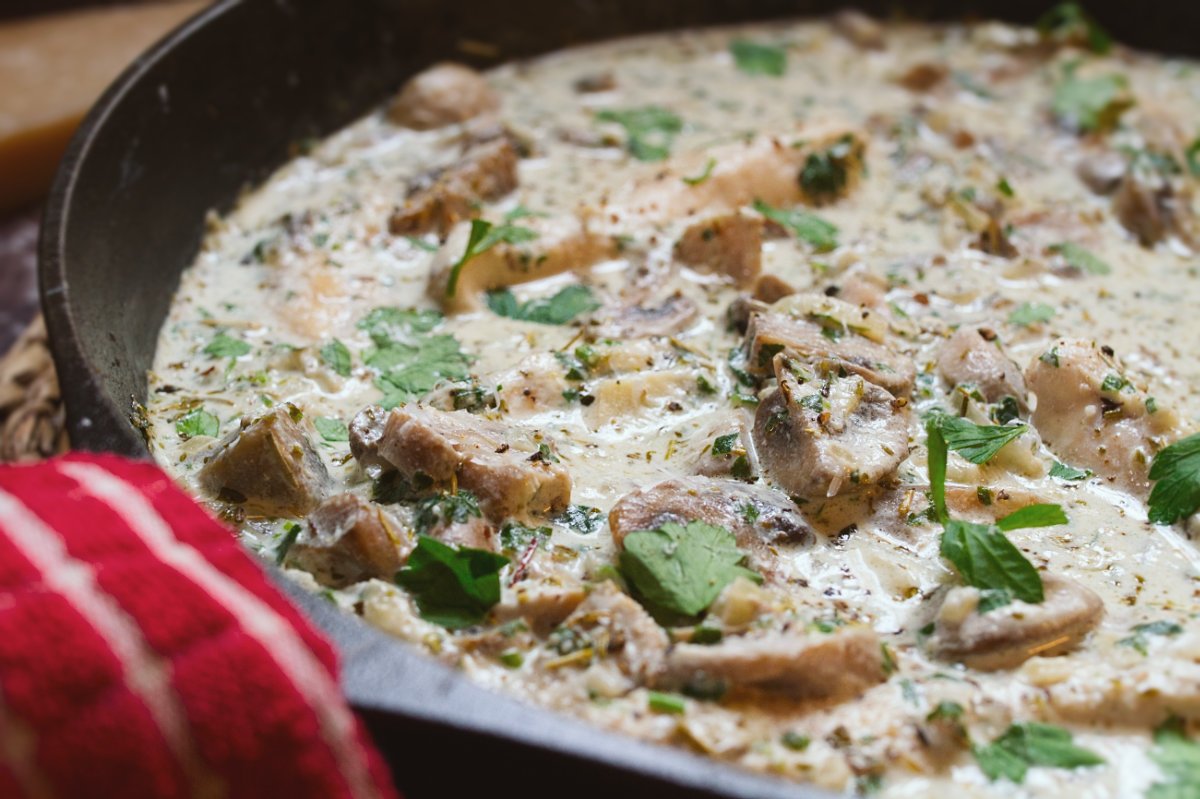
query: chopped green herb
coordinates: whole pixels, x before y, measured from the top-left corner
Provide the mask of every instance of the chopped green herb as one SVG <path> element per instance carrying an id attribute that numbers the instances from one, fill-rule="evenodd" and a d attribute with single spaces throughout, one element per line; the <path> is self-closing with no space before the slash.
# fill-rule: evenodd
<path id="1" fill-rule="evenodd" d="M 1200 432 L 1175 442 L 1156 454 L 1148 476 L 1154 483 L 1149 499 L 1149 521 L 1159 524 L 1170 524 L 1190 516 L 1200 508 Z"/>
<path id="2" fill-rule="evenodd" d="M 1090 469 L 1081 469 L 1064 464 L 1060 462 L 1056 461 L 1049 471 L 1049 476 L 1071 481 L 1076 481 L 1086 479 L 1094 474 Z"/>
<path id="3" fill-rule="evenodd" d="M 1015 193 L 1012 187 L 1006 178 L 1002 176 L 999 179 L 996 184 L 996 190 L 1002 195 L 1006 197 L 1011 198 L 1015 196 Z"/>
<path id="4" fill-rule="evenodd" d="M 1061 255 L 1069 265 L 1096 275 L 1106 275 L 1111 273 L 1111 266 L 1084 248 L 1071 242 L 1064 242 L 1049 246 L 1048 251 Z"/>
<path id="5" fill-rule="evenodd" d="M 506 667 L 512 669 L 520 668 L 524 662 L 523 654 L 518 650 L 514 648 L 510 648 L 501 652 L 498 658 L 499 662 Z"/>
<path id="6" fill-rule="evenodd" d="M 605 515 L 600 509 L 577 504 L 568 506 L 556 520 L 564 524 L 576 532 L 585 535 L 593 534 L 603 527 L 605 520 Z"/>
<path id="7" fill-rule="evenodd" d="M 692 186 L 700 185 L 708 180 L 711 176 L 713 170 L 717 162 L 715 158 L 711 157 L 707 160 L 704 170 L 699 175 L 692 177 L 683 177 L 682 179 L 685 184 Z"/>
<path id="8" fill-rule="evenodd" d="M 454 388 L 449 392 L 454 410 L 466 410 L 474 412 L 489 408 L 497 408 L 498 401 L 494 392 L 477 385 L 474 385 L 462 388 Z"/>
<path id="9" fill-rule="evenodd" d="M 322 347 L 319 352 L 322 361 L 337 374 L 343 377 L 348 377 L 351 372 L 352 361 L 350 352 L 344 343 L 337 339 L 334 339 Z"/>
<path id="10" fill-rule="evenodd" d="M 697 377 L 697 388 L 702 394 L 711 395 L 717 393 L 717 389 L 705 375 L 699 374 Z"/>
<path id="11" fill-rule="evenodd" d="M 711 448 L 711 454 L 715 456 L 726 455 L 732 454 L 739 442 L 740 434 L 736 432 L 716 437 Z"/>
<path id="12" fill-rule="evenodd" d="M 786 51 L 780 47 L 764 45 L 741 39 L 731 41 L 729 48 L 738 69 L 744 73 L 752 75 L 782 76 L 786 70 Z"/>
<path id="13" fill-rule="evenodd" d="M 443 321 L 443 316 L 439 311 L 428 309 L 404 309 L 392 306 L 374 308 L 356 325 L 360 329 L 366 331 L 374 343 L 378 346 L 400 340 L 417 333 L 429 333 Z"/>
<path id="14" fill-rule="evenodd" d="M 1154 414 L 1158 411 L 1157 400 L 1153 397 L 1147 397 L 1144 402 L 1145 407 L 1147 414 Z"/>
<path id="15" fill-rule="evenodd" d="M 499 573 L 509 562 L 507 558 L 485 550 L 466 548 L 455 548 L 422 534 L 405 566 L 395 575 L 395 582 L 414 596 L 421 618 L 449 629 L 457 629 L 478 623 L 499 600 L 501 592 Z"/>
<path id="16" fill-rule="evenodd" d="M 681 131 L 683 126 L 682 120 L 670 110 L 657 106 L 647 106 L 642 108 L 622 110 L 603 110 L 596 115 L 596 120 L 617 123 L 625 129 L 627 139 L 626 146 L 631 155 L 642 161 L 660 161 L 667 157 L 675 135 Z"/>
<path id="17" fill-rule="evenodd" d="M 275 563 L 279 566 L 283 565 L 290 550 L 302 529 L 301 525 L 294 522 L 290 522 L 285 525 L 284 533 L 275 551 Z"/>
<path id="18" fill-rule="evenodd" d="M 552 528 L 547 526 L 531 527 L 516 521 L 509 521 L 503 526 L 500 533 L 500 540 L 502 548 L 509 552 L 522 552 L 535 541 L 539 547 L 545 545 L 552 533 Z"/>
<path id="19" fill-rule="evenodd" d="M 1136 625 L 1132 629 L 1133 635 L 1117 641 L 1120 645 L 1132 647 L 1143 655 L 1148 655 L 1149 635 L 1172 637 L 1183 633 L 1183 627 L 1174 621 L 1160 620 Z"/>
<path id="20" fill-rule="evenodd" d="M 848 159 L 852 153 L 855 142 L 853 135 L 847 134 L 831 147 L 824 151 L 810 154 L 806 159 L 799 176 L 800 185 L 805 193 L 818 202 L 833 198 L 841 192 L 848 180 Z"/>
<path id="21" fill-rule="evenodd" d="M 1052 306 L 1042 303 L 1036 303 L 1025 302 L 1012 311 L 1007 318 L 1010 323 L 1021 326 L 1028 326 L 1032 324 L 1046 322 L 1053 318 L 1055 311 Z"/>
<path id="22" fill-rule="evenodd" d="M 783 227 L 798 238 L 810 244 L 819 252 L 829 251 L 837 247 L 838 227 L 809 212 L 800 209 L 784 210 L 773 207 L 757 199 L 753 205 L 754 210 Z"/>
<path id="23" fill-rule="evenodd" d="M 181 439 L 186 440 L 199 436 L 216 437 L 219 432 L 220 423 L 218 418 L 201 407 L 196 407 L 189 411 L 177 420 L 175 425 L 176 431 Z"/>
<path id="24" fill-rule="evenodd" d="M 324 441 L 332 443 L 349 441 L 349 436 L 347 426 L 342 420 L 334 418 L 324 417 L 314 417 L 313 422 L 314 426 Z"/>
<path id="25" fill-rule="evenodd" d="M 1114 373 L 1109 373 L 1104 378 L 1101 385 L 1101 391 L 1113 393 L 1117 393 L 1127 387 L 1132 387 L 1130 383 L 1124 376 Z"/>
<path id="26" fill-rule="evenodd" d="M 1092 78 L 1079 78 L 1070 69 L 1055 88 L 1052 104 L 1054 114 L 1062 124 L 1074 130 L 1085 132 L 1104 130 L 1114 127 L 1122 112 L 1134 104 L 1127 92 L 1128 81 L 1122 76 L 1113 74 Z"/>
<path id="27" fill-rule="evenodd" d="M 471 491 L 461 490 L 456 493 L 443 493 L 421 499 L 414 509 L 413 525 L 421 536 L 440 525 L 465 523 L 472 517 L 478 518 L 482 516 L 477 499 Z"/>
<path id="28" fill-rule="evenodd" d="M 1016 398 L 1009 396 L 1005 396 L 989 410 L 989 415 L 992 421 L 999 425 L 1006 425 L 1011 422 L 1020 418 L 1021 412 Z"/>
<path id="29" fill-rule="evenodd" d="M 1073 2 L 1061 2 L 1045 12 L 1037 21 L 1037 29 L 1043 38 L 1058 42 L 1071 42 L 1080 41 L 1096 54 L 1107 54 L 1112 46 L 1112 38 L 1080 4 Z"/>
<path id="30" fill-rule="evenodd" d="M 581 284 L 573 284 L 563 288 L 549 298 L 532 300 L 521 304 L 508 289 L 488 292 L 486 296 L 487 305 L 496 314 L 505 317 L 542 324 L 555 325 L 566 324 L 580 315 L 594 310 L 600 306 L 589 287 Z"/>
<path id="31" fill-rule="evenodd" d="M 372 501 L 381 504 L 394 504 L 417 500 L 431 486 L 432 482 L 429 478 L 419 473 L 411 481 L 398 471 L 387 471 L 372 483 Z"/>
<path id="32" fill-rule="evenodd" d="M 519 244 L 528 242 L 537 238 L 538 234 L 532 229 L 507 223 L 493 224 L 481 219 L 472 219 L 466 246 L 462 255 L 452 266 L 446 288 L 445 297 L 450 298 L 455 297 L 458 281 L 463 267 L 472 259 L 500 243 Z"/>
<path id="33" fill-rule="evenodd" d="M 935 707 L 926 717 L 927 721 L 949 720 L 956 720 L 961 718 L 964 712 L 962 705 L 957 702 L 949 700 L 941 700 Z"/>
<path id="34" fill-rule="evenodd" d="M 1196 137 L 1190 144 L 1185 151 L 1185 156 L 1188 166 L 1189 171 L 1193 177 L 1200 178 L 1200 137 Z"/>
<path id="35" fill-rule="evenodd" d="M 1059 368 L 1060 364 L 1058 349 L 1056 345 L 1038 357 L 1039 361 L 1055 368 Z"/>
<path id="36" fill-rule="evenodd" d="M 781 740 L 782 744 L 787 748 L 794 751 L 801 752 L 805 751 L 811 744 L 811 737 L 792 731 L 787 731 L 782 735 Z"/>
<path id="37" fill-rule="evenodd" d="M 405 236 L 406 240 L 413 246 L 418 249 L 428 252 L 435 252 L 438 250 L 438 246 L 416 236 Z"/>
<path id="38" fill-rule="evenodd" d="M 1030 766 L 1041 766 L 1071 769 L 1103 764 L 1104 759 L 1090 750 L 1074 745 L 1071 733 L 1060 727 L 1034 722 L 1012 724 L 1005 733 L 986 746 L 973 746 L 973 753 L 982 771 L 992 780 L 1004 777 L 1019 784 L 1023 781 Z"/>
<path id="39" fill-rule="evenodd" d="M 880 645 L 882 665 L 883 673 L 887 676 L 894 674 L 899 667 L 889 646 L 885 642 L 881 642 Z"/>
<path id="40" fill-rule="evenodd" d="M 722 630 L 716 627 L 707 626 L 702 624 L 697 626 L 693 629 L 691 637 L 687 640 L 691 643 L 702 645 L 712 645 L 720 642 L 723 638 L 723 634 Z"/>
<path id="41" fill-rule="evenodd" d="M 648 706 L 653 712 L 672 714 L 684 714 L 686 710 L 686 697 L 677 694 L 653 691 L 649 691 L 647 697 Z"/>
<path id="42" fill-rule="evenodd" d="M 1172 717 L 1154 731 L 1155 746 L 1150 752 L 1150 757 L 1159 767 L 1166 781 L 1151 785 L 1144 799 L 1194 799 L 1200 795 L 1200 746 L 1185 735 L 1182 719 Z"/>
<path id="43" fill-rule="evenodd" d="M 1017 438 L 1028 429 L 1026 424 L 1007 425 L 978 425 L 966 419 L 942 413 L 936 413 L 931 416 L 936 422 L 947 446 L 974 464 L 985 464 L 1005 446 Z"/>
<path id="44" fill-rule="evenodd" d="M 248 343 L 232 337 L 223 332 L 219 332 L 203 349 L 203 353 L 216 358 L 230 357 L 235 359 L 250 352 L 251 348 Z"/>
<path id="45" fill-rule="evenodd" d="M 744 566 L 746 555 L 738 549 L 734 535 L 725 528 L 700 521 L 693 521 L 685 525 L 669 522 L 655 529 L 631 532 L 625 538 L 620 560 L 621 570 L 643 604 L 658 618 L 693 617 L 707 609 L 725 587 L 739 576 L 760 582 L 762 577 Z"/>

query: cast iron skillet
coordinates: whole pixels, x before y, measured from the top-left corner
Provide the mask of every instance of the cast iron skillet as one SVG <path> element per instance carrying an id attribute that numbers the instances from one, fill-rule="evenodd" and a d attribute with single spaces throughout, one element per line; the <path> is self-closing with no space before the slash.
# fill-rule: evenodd
<path id="1" fill-rule="evenodd" d="M 105 95 L 83 124 L 64 159 L 43 220 L 40 254 L 42 299 L 66 404 L 69 433 L 74 447 L 147 457 L 146 445 L 130 420 L 146 392 L 145 374 L 180 273 L 194 258 L 209 209 L 228 210 L 242 189 L 260 181 L 287 159 L 294 142 L 335 131 L 386 99 L 407 76 L 438 59 L 453 58 L 483 65 L 583 41 L 683 26 L 822 13 L 836 2 L 768 0 L 752 4 L 730 0 L 492 0 L 226 0 L 188 22 L 137 61 Z M 662 797 L 817 797 L 812 789 L 755 776 L 680 751 L 636 742 L 484 691 L 454 672 L 283 582 L 291 594 L 336 642 L 343 656 L 345 693 L 363 714 L 402 787 L 415 797 L 441 795 L 601 796 L 625 789 Z M 1126 43 L 1180 53 L 1197 49 L 1190 32 L 1200 29 L 1200 4 L 1149 4 L 1130 20 L 1126 4 L 1096 2 L 1091 8 Z M 1028 22 L 1048 4 L 1041 0 L 968 3 L 981 14 Z M 907 3 L 908 11 L 930 16 L 966 13 L 962 2 Z M 470 53 L 490 52 L 470 43 L 489 45 L 497 56 L 483 60 Z"/>

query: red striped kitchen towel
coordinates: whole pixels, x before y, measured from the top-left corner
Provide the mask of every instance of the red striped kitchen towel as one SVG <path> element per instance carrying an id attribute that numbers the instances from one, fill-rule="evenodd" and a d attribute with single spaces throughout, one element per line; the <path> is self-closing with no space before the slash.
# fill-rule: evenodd
<path id="1" fill-rule="evenodd" d="M 212 519 L 154 466 L 107 456 L 71 456 L 37 465 L 0 467 L 0 797 L 179 797 L 217 799 L 396 797 L 384 766 L 339 692 L 335 651 L 273 586 L 227 528 Z"/>

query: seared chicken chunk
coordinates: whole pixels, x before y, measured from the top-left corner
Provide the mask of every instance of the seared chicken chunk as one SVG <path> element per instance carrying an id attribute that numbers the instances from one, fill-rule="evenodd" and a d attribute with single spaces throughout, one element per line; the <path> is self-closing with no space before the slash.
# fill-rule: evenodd
<path id="1" fill-rule="evenodd" d="M 611 581 L 606 581 L 592 591 L 587 597 L 562 623 L 563 628 L 582 638 L 594 658 L 615 663 L 621 672 L 635 683 L 642 685 L 655 682 L 662 673 L 669 640 L 666 633 L 641 605 L 618 589 Z"/>
<path id="2" fill-rule="evenodd" d="M 442 62 L 426 69 L 411 78 L 404 84 L 389 110 L 389 118 L 395 123 L 406 127 L 425 130 L 462 122 L 481 115 L 495 112 L 499 107 L 499 99 L 480 73 L 463 65 L 450 62 Z"/>
<path id="3" fill-rule="evenodd" d="M 302 416 L 292 405 L 279 406 L 253 421 L 244 420 L 241 429 L 224 440 L 218 452 L 210 458 L 199 473 L 200 484 L 215 497 L 238 504 L 249 515 L 272 516 L 301 516 L 315 508 L 330 490 L 330 479 L 324 464 L 301 424 Z"/>
<path id="4" fill-rule="evenodd" d="M 486 516 L 495 520 L 561 510 L 570 501 L 571 481 L 566 470 L 527 442 L 515 440 L 509 428 L 463 411 L 448 412 L 414 405 L 393 409 L 379 431 L 378 425 L 356 419 L 351 431 L 352 452 L 364 462 L 385 462 L 410 479 L 421 474 L 439 484 L 454 484 L 475 493 Z M 378 420 L 379 411 L 368 408 L 359 414 Z"/>
<path id="5" fill-rule="evenodd" d="M 731 214 L 713 218 L 696 223 L 689 227 L 675 244 L 675 253 L 682 262 L 700 270 L 729 276 L 736 286 L 744 287 L 753 284 L 761 270 L 761 254 L 763 234 L 763 222 L 761 218 L 738 214 Z"/>
<path id="6" fill-rule="evenodd" d="M 1026 386 L 1018 366 L 1007 357 L 995 335 L 981 328 L 966 326 L 956 331 L 943 345 L 938 357 L 937 370 L 950 388 L 961 385 L 970 385 L 978 389 L 986 401 L 992 403 L 998 402 L 1007 396 L 1013 397 L 1021 408 L 1025 408 L 1027 403 Z"/>
<path id="7" fill-rule="evenodd" d="M 501 138 L 479 144 L 469 149 L 459 163 L 434 173 L 413 185 L 404 204 L 393 213 L 389 220 L 389 232 L 398 235 L 420 234 L 433 230 L 444 238 L 458 222 L 478 216 L 480 203 L 498 199 L 517 188 L 517 152 L 507 139 Z"/>
<path id="8" fill-rule="evenodd" d="M 400 525 L 381 507 L 346 492 L 326 500 L 309 515 L 307 523 L 288 552 L 287 564 L 312 573 L 322 584 L 340 588 L 372 577 L 390 580 L 402 565 L 412 545 L 402 534 Z"/>

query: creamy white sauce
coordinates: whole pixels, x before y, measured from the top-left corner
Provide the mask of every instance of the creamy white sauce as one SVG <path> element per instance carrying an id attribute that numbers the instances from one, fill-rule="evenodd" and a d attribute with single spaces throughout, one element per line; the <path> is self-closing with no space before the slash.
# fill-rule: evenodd
<path id="1" fill-rule="evenodd" d="M 1064 62 L 1084 57 L 1087 74 L 1122 73 L 1136 101 L 1111 139 L 1142 148 L 1143 131 L 1176 128 L 1191 138 L 1200 132 L 1200 75 L 1193 64 L 1119 50 L 1102 57 L 1068 47 L 1044 56 L 1002 42 L 1029 38 L 1002 26 L 889 26 L 886 50 L 860 50 L 820 21 L 761 27 L 691 31 L 576 48 L 487 73 L 502 101 L 501 120 L 533 144 L 515 193 L 483 209 L 492 221 L 519 205 L 541 213 L 566 215 L 676 161 L 645 165 L 623 151 L 620 128 L 594 120 L 596 110 L 663 106 L 685 121 L 671 146 L 673 159 L 755 135 L 802 136 L 806 125 L 839 119 L 866 132 L 866 175 L 846 198 L 814 211 L 839 228 L 839 247 L 821 255 L 790 237 L 766 241 L 762 269 L 808 291 L 858 281 L 881 291 L 896 348 L 912 356 L 918 369 L 917 411 L 948 403 L 932 365 L 951 328 L 972 322 L 990 325 L 1022 369 L 1062 337 L 1087 338 L 1114 348 L 1134 384 L 1180 417 L 1176 438 L 1200 423 L 1200 359 L 1195 357 L 1200 286 L 1197 256 L 1178 238 L 1146 249 L 1115 219 L 1109 197 L 1091 192 L 1073 167 L 1098 145 L 1056 125 L 1047 110 Z M 1148 525 L 1143 501 L 1095 478 L 1073 484 L 1045 476 L 1055 457 L 1033 433 L 1016 444 L 1028 452 L 979 467 L 951 455 L 950 482 L 1033 495 L 1066 508 L 1069 526 L 1013 531 L 1010 536 L 1040 570 L 1078 580 L 1104 599 L 1105 619 L 1076 651 L 1004 671 L 979 673 L 932 659 L 917 642 L 918 619 L 936 589 L 956 576 L 938 556 L 938 528 L 930 523 L 884 527 L 865 520 L 847 537 L 821 537 L 811 548 L 779 548 L 774 585 L 805 622 L 835 616 L 873 626 L 894 653 L 899 671 L 860 699 L 822 705 L 781 699 L 689 701 L 684 717 L 650 713 L 643 688 L 604 698 L 601 671 L 542 667 L 550 656 L 533 647 L 514 671 L 416 616 L 402 589 L 377 580 L 328 594 L 346 608 L 364 600 L 367 619 L 455 663 L 479 682 L 649 739 L 687 743 L 744 766 L 852 791 L 857 774 L 879 773 L 884 796 L 1136 796 L 1161 777 L 1148 753 L 1152 723 L 1133 706 L 1121 719 L 1105 710 L 1164 672 L 1180 697 L 1172 711 L 1200 718 L 1200 632 L 1195 627 L 1200 558 L 1183 529 Z M 372 342 L 356 323 L 376 306 L 434 307 L 425 288 L 434 254 L 387 230 L 387 219 L 414 177 L 457 159 L 458 126 L 419 132 L 396 127 L 381 110 L 331 137 L 279 170 L 213 226 L 179 289 L 159 339 L 147 409 L 153 455 L 199 494 L 195 475 L 215 446 L 206 435 L 182 440 L 175 422 L 198 404 L 219 417 L 222 436 L 270 406 L 291 402 L 308 416 L 348 420 L 381 397 L 362 358 Z M 555 401 L 490 414 L 552 441 L 573 482 L 572 502 L 608 509 L 629 490 L 693 472 L 695 457 L 753 415 L 729 402 L 736 383 L 724 362 L 743 337 L 727 329 L 724 313 L 739 291 L 718 278 L 678 267 L 663 284 L 696 301 L 702 317 L 675 340 L 644 344 L 654 365 L 626 372 L 632 395 L 590 407 Z M 1108 764 L 1080 770 L 1032 768 L 1023 785 L 985 779 L 966 748 L 941 761 L 924 752 L 915 729 L 942 699 L 960 702 L 973 740 L 988 742 L 1015 720 L 1043 720 L 1065 726 Z M 471 373 L 489 388 L 533 356 L 573 348 L 579 328 L 516 322 L 484 310 L 447 317 L 443 327 L 475 358 Z M 607 529 L 586 537 L 556 524 L 551 547 L 535 556 L 533 578 L 552 573 L 593 581 L 615 557 Z M 1002 177 L 1015 195 L 1003 200 L 1017 258 L 981 253 L 953 198 L 965 190 L 993 196 Z M 777 45 L 788 51 L 786 76 L 749 76 L 737 70 L 727 47 L 737 37 Z M 650 224 L 632 214 L 618 225 L 654 262 L 666 263 L 687 220 Z M 1063 274 L 1045 247 L 1064 240 L 1077 242 L 1112 266 L 1108 275 Z M 338 486 L 368 496 L 370 481 L 340 441 L 318 447 Z M 634 265 L 618 257 L 584 276 L 601 298 L 616 294 Z M 1136 624 L 1167 619 L 1186 628 L 1181 636 L 1150 636 L 1148 657 L 1121 643 Z M 912 454 L 897 472 L 902 484 L 926 488 L 924 433 L 912 415 Z M 902 87 L 896 78 L 918 63 L 944 64 L 951 76 L 926 93 Z M 271 554 L 288 520 L 249 519 L 243 525 L 247 544 Z M 355 370 L 343 379 L 322 365 L 316 351 L 335 337 L 350 347 Z M 253 348 L 233 361 L 201 352 L 221 329 Z M 1048 303 L 1056 312 L 1048 322 L 1019 327 L 1006 319 L 1023 302 Z M 513 288 L 519 298 L 546 296 L 577 277 L 561 276 Z M 572 87 L 577 78 L 611 72 L 615 89 L 587 94 Z M 786 730 L 813 739 L 802 753 L 780 743 Z M 608 133 L 614 146 L 583 146 L 570 140 Z M 719 390 L 710 396 L 695 389 L 699 373 Z"/>

